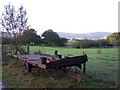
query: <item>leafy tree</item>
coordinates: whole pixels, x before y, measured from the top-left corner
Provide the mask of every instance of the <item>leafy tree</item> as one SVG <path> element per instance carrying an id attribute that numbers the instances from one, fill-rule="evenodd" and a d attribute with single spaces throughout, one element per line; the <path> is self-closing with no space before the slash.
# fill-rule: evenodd
<path id="1" fill-rule="evenodd" d="M 61 44 L 63 44 L 63 46 L 67 43 L 68 39 L 66 38 L 61 38 Z"/>
<path id="2" fill-rule="evenodd" d="M 20 39 L 22 43 L 23 41 L 23 44 L 30 44 L 37 45 L 41 44 L 41 38 L 38 34 L 37 36 L 37 32 L 33 29 L 27 29 L 29 30 L 25 30 L 23 33 L 23 35 L 22 35 L 18 38 L 22 38 Z"/>
<path id="3" fill-rule="evenodd" d="M 111 35 L 107 36 L 107 40 L 111 42 L 113 45 L 120 46 L 120 32 L 117 33 L 117 32 L 113 33 Z"/>
<path id="4" fill-rule="evenodd" d="M 45 44 L 53 46 L 56 45 L 63 45 L 62 41 L 61 40 L 61 39 L 58 34 L 51 29 L 49 29 L 45 31 L 42 35 L 43 38 L 44 36 L 44 39 L 43 39 L 45 43 Z"/>
<path id="5" fill-rule="evenodd" d="M 100 39 L 102 40 L 97 40 L 97 41 L 100 47 L 101 46 L 113 46 L 109 41 L 105 39 Z"/>

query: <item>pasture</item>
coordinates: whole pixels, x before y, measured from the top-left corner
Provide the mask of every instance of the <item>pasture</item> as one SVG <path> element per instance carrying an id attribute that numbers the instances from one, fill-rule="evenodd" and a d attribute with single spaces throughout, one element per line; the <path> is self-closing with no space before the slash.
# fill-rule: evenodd
<path id="1" fill-rule="evenodd" d="M 63 47 L 57 47 L 39 46 L 30 46 L 30 53 L 33 53 L 39 51 L 46 54 L 54 54 L 54 51 L 57 50 L 60 52 L 58 53 L 64 56 L 76 56 L 81 55 L 83 54 L 83 50 L 88 56 L 88 60 L 86 69 L 86 73 L 83 78 L 84 78 L 84 82 L 80 83 L 77 83 L 73 80 L 67 77 L 65 77 L 59 74 L 55 71 L 47 72 L 47 74 L 41 70 L 40 73 L 34 74 L 29 74 L 29 77 L 27 74 L 27 77 L 23 75 L 22 74 L 20 70 L 24 69 L 22 68 L 21 68 L 20 64 L 16 65 L 13 66 L 14 62 L 10 62 L 10 60 L 13 60 L 11 57 L 9 61 L 11 65 L 7 64 L 7 65 L 3 62 L 5 65 L 3 65 L 3 74 L 4 82 L 6 82 L 7 86 L 12 87 L 20 87 L 18 86 L 25 87 L 25 88 L 30 86 L 34 88 L 36 87 L 40 87 L 44 86 L 46 88 L 52 87 L 71 88 L 97 88 L 108 87 L 108 88 L 112 87 L 117 87 L 118 83 L 118 48 L 103 48 L 102 47 L 101 52 L 98 52 L 99 49 L 95 48 L 83 49 L 79 49 Z M 33 81 L 28 81 L 33 79 L 34 84 L 38 85 L 39 86 L 30 85 L 24 85 L 26 82 L 25 78 L 26 79 L 30 79 L 27 81 L 31 82 Z M 47 77 L 48 79 L 49 75 L 57 79 L 55 80 L 50 80 L 46 79 Z M 16 86 L 14 82 L 18 82 Z M 16 78 L 16 80 L 11 80 L 14 78 Z M 11 85 L 11 81 L 13 82 Z M 17 62 L 20 63 L 22 62 Z M 15 68 L 18 67 L 20 68 Z M 12 74 L 15 73 L 17 74 Z M 23 79 L 18 79 L 21 78 Z M 74 70 L 74 67 L 73 68 Z"/>
<path id="2" fill-rule="evenodd" d="M 57 50 L 58 50 L 60 55 L 61 53 L 64 57 L 66 55 L 70 56 L 74 56 L 81 55 L 83 54 L 83 50 L 88 56 L 87 69 L 87 75 L 92 75 L 92 76 L 94 75 L 100 78 L 102 78 L 106 80 L 113 80 L 117 81 L 118 73 L 118 49 L 116 48 L 105 48 L 101 49 L 101 53 L 97 53 L 97 51 L 100 49 L 94 49 L 96 48 L 90 49 L 77 49 L 73 48 L 57 47 L 43 47 L 35 46 L 31 46 L 30 48 L 30 52 L 32 53 L 39 50 L 43 53 L 50 54 L 54 54 L 54 51 Z"/>

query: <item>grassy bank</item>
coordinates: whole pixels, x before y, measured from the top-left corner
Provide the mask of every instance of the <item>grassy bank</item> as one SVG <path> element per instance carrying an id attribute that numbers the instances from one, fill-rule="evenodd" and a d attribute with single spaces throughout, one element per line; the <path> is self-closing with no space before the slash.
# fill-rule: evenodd
<path id="1" fill-rule="evenodd" d="M 64 88 L 97 88 L 108 87 L 108 88 L 112 87 L 116 87 L 118 79 L 118 50 L 117 48 L 105 49 L 101 49 L 101 53 L 97 53 L 97 50 L 99 49 L 77 49 L 61 47 L 53 47 L 31 46 L 30 49 L 30 53 L 32 53 L 39 50 L 44 53 L 49 54 L 54 54 L 54 50 L 58 50 L 60 54 L 64 55 L 68 55 L 72 56 L 81 55 L 83 52 L 84 51 L 88 56 L 89 61 L 87 63 L 87 69 L 86 73 L 83 78 L 84 78 L 84 82 L 80 83 L 76 83 L 75 80 L 72 79 L 66 76 L 59 74 L 57 71 L 53 70 L 46 72 L 45 71 L 35 67 L 32 73 L 24 73 L 23 71 L 23 67 L 22 63 L 18 61 L 14 62 L 15 60 L 14 58 L 5 56 L 3 62 L 3 80 L 7 87 L 11 87 L 26 88 Z"/>

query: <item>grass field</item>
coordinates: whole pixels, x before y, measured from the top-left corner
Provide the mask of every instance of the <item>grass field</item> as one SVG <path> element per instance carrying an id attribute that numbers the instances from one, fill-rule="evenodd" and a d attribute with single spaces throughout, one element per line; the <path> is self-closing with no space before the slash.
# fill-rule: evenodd
<path id="1" fill-rule="evenodd" d="M 118 78 L 118 48 L 112 48 L 106 49 L 108 48 L 101 49 L 101 53 L 97 53 L 98 49 L 93 48 L 89 49 L 78 49 L 63 47 L 56 47 L 38 46 L 30 46 L 30 53 L 33 53 L 40 50 L 43 53 L 50 54 L 54 54 L 54 50 L 58 50 L 60 55 L 61 53 L 64 57 L 65 55 L 74 56 L 81 55 L 83 54 L 83 50 L 88 56 L 88 60 L 87 64 L 86 73 L 83 78 L 84 78 L 84 82 L 80 83 L 77 83 L 73 80 L 67 77 L 63 76 L 59 74 L 55 71 L 45 72 L 41 70 L 40 69 L 40 73 L 35 73 L 27 75 L 24 75 L 22 72 L 21 62 L 18 63 L 20 64 L 15 64 L 12 62 L 10 61 L 13 61 L 13 58 L 10 58 L 9 62 L 4 62 L 5 60 L 2 62 L 4 63 L 3 68 L 3 75 L 4 81 L 8 87 L 31 87 L 35 88 L 35 87 L 39 88 L 43 87 L 47 88 L 50 87 L 73 88 L 97 88 L 108 87 L 108 88 L 117 86 Z M 55 78 L 55 80 L 49 79 L 48 78 L 50 77 Z M 27 85 L 26 84 L 25 86 L 26 82 L 30 82 Z M 14 83 L 17 82 L 17 84 Z M 18 79 L 21 78 L 23 79 Z M 7 63 L 7 65 L 5 64 Z M 14 79 L 15 78 L 17 79 Z"/>

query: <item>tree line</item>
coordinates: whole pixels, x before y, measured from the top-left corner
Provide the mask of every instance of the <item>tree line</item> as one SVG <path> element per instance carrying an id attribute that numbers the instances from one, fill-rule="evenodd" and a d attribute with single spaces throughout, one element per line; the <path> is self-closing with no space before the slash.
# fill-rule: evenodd
<path id="1" fill-rule="evenodd" d="M 69 43 L 68 43 L 71 47 L 76 48 L 97 48 L 107 46 L 113 46 L 109 41 L 105 39 L 97 40 L 92 40 L 88 39 L 78 40 L 74 39 L 76 40 L 69 41 Z"/>
<path id="2" fill-rule="evenodd" d="M 107 38 L 106 39 L 98 40 L 88 40 L 90 39 L 79 40 L 75 39 L 71 41 L 65 38 L 61 38 L 58 34 L 51 29 L 46 30 L 41 36 L 39 35 L 37 35 L 37 31 L 34 29 L 30 28 L 30 25 L 28 23 L 27 13 L 23 6 L 21 4 L 21 7 L 16 10 L 14 6 L 10 4 L 6 5 L 5 4 L 4 9 L 5 9 L 1 16 L 0 24 L 2 28 L 1 29 L 3 35 L 2 38 L 2 42 L 3 44 L 24 45 L 39 45 L 56 46 L 70 46 L 76 48 L 89 48 L 93 47 L 110 46 L 120 46 L 120 32 L 116 32 L 111 34 L 112 35 L 107 36 Z M 4 35 L 6 32 L 6 36 Z"/>
<path id="3" fill-rule="evenodd" d="M 110 35 L 106 37 L 108 38 L 104 39 L 96 40 L 84 39 L 80 40 L 76 39 L 70 40 L 71 39 L 62 38 L 55 32 L 51 29 L 46 30 L 45 32 L 40 35 L 42 36 L 37 35 L 37 31 L 36 33 L 35 29 L 27 29 L 29 30 L 25 30 L 22 35 L 17 35 L 19 36 L 15 38 L 11 38 L 1 37 L 3 38 L 2 41 L 3 39 L 3 44 L 10 44 L 11 42 L 15 44 L 15 43 L 25 45 L 39 45 L 54 46 L 70 46 L 74 48 L 90 48 L 94 47 L 97 48 L 107 46 L 111 46 L 109 47 L 116 46 L 120 46 L 120 33 L 113 33 Z"/>
<path id="4" fill-rule="evenodd" d="M 87 39 L 77 40 L 79 39 L 68 40 L 67 46 L 68 45 L 75 48 L 91 48 L 95 47 L 93 48 L 106 47 L 113 47 L 114 46 L 119 47 L 120 45 L 120 32 L 116 32 L 112 33 L 112 34 L 107 36 L 106 39 L 93 40 Z"/>
<path id="5" fill-rule="evenodd" d="M 40 45 L 55 46 L 64 46 L 67 41 L 67 39 L 66 38 L 62 38 L 55 32 L 51 29 L 46 30 L 41 36 L 36 34 L 38 33 L 34 30 L 36 29 L 27 29 L 29 30 L 25 30 L 22 35 L 18 35 L 17 37 L 11 37 L 13 38 L 8 37 L 4 37 L 4 35 L 2 38 L 3 42 L 1 43 L 5 44 L 9 44 L 12 43 L 10 44 L 14 43 L 15 45 L 15 43 L 23 45 Z"/>

